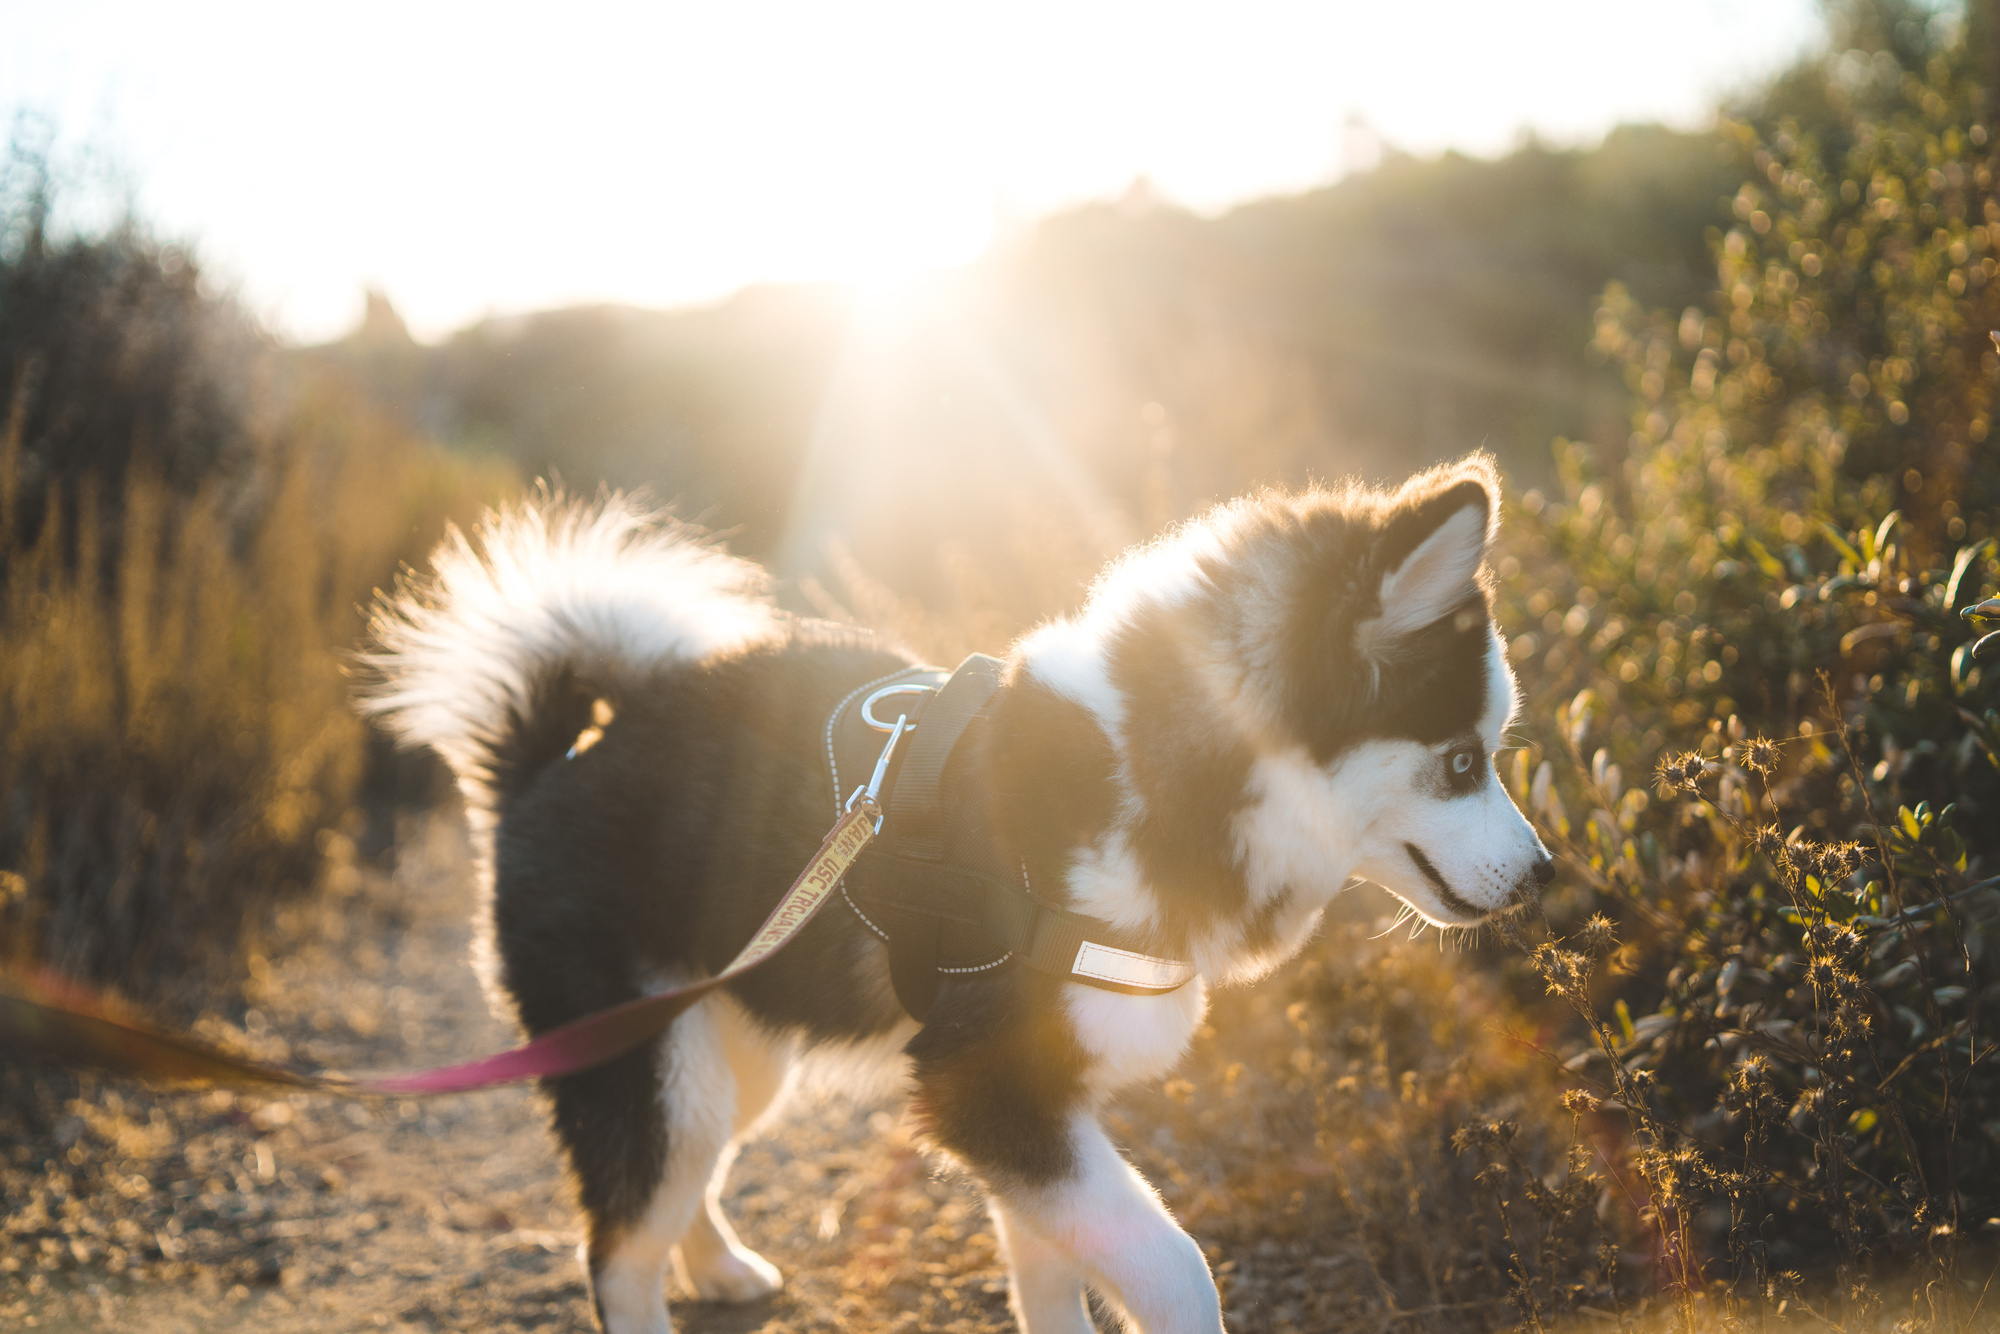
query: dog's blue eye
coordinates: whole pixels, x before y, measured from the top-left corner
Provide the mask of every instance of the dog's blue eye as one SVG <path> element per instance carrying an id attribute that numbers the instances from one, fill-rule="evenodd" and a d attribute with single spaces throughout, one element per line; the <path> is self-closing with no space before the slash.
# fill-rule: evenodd
<path id="1" fill-rule="evenodd" d="M 1469 772 L 1473 765 L 1473 754 L 1468 750 L 1460 750 L 1453 754 L 1450 761 L 1452 770 L 1455 774 L 1463 775 Z"/>

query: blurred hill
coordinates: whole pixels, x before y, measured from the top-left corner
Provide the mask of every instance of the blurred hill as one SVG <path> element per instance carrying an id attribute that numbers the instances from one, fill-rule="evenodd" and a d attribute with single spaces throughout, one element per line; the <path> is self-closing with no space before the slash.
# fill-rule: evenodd
<path id="1" fill-rule="evenodd" d="M 377 400 L 400 411 L 429 435 L 469 450 L 507 454 L 533 475 L 554 475 L 574 489 L 648 486 L 717 526 L 741 525 L 752 542 L 782 522 L 789 467 L 795 467 L 846 320 L 845 295 L 832 289 L 754 288 L 710 309 L 655 311 L 605 305 L 482 321 L 434 348 L 420 346 L 382 294 L 370 293 L 362 324 L 343 341 L 307 355 L 348 363 Z"/>
<path id="2" fill-rule="evenodd" d="M 940 543 L 997 532 L 1027 509 L 1071 511 L 1097 546 L 1120 541 L 1250 484 L 1347 475 L 1389 476 L 1485 444 L 1520 475 L 1539 476 L 1552 435 L 1623 442 L 1625 387 L 1585 359 L 1597 297 L 1615 279 L 1646 306 L 1676 308 L 1702 301 L 1715 281 L 1710 243 L 1746 170 L 1738 152 L 1711 135 L 1627 126 L 1586 152 L 1528 144 L 1501 160 L 1396 157 L 1331 187 L 1203 218 L 1155 198 L 1142 181 L 1123 199 L 1055 215 L 958 274 L 941 275 L 892 301 L 828 286 L 760 287 L 703 310 L 580 308 L 483 321 L 430 348 L 415 343 L 382 297 L 350 337 L 305 355 L 349 364 L 377 397 L 436 439 L 509 457 L 529 474 L 554 473 L 574 489 L 643 485 L 795 575 L 819 568 L 830 535 L 901 586 L 923 581 Z"/>

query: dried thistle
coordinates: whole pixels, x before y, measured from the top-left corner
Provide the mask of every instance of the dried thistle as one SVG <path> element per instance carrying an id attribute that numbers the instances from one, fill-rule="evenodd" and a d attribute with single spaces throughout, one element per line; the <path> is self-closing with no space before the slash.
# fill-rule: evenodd
<path id="1" fill-rule="evenodd" d="M 1574 940 L 1586 953 L 1594 955 L 1603 954 L 1616 946 L 1617 942 L 1615 925 L 1600 912 L 1588 919 L 1578 931 Z"/>
<path id="2" fill-rule="evenodd" d="M 1821 876 L 1822 880 L 1829 884 L 1844 880 L 1858 869 L 1861 863 L 1861 850 L 1857 844 L 1850 842 L 1824 845 L 1819 849 Z"/>
<path id="3" fill-rule="evenodd" d="M 1775 742 L 1761 736 L 1744 743 L 1740 753 L 1740 761 L 1744 767 L 1767 779 L 1776 771 L 1781 757 L 1781 751 Z"/>
<path id="4" fill-rule="evenodd" d="M 1581 996 L 1592 969 L 1589 957 L 1575 951 L 1563 950 L 1546 943 L 1536 948 L 1531 957 L 1531 963 L 1546 981 L 1550 993 L 1570 997 Z"/>
<path id="5" fill-rule="evenodd" d="M 1664 760 L 1659 767 L 1658 776 L 1661 783 L 1670 788 L 1692 794 L 1697 792 L 1699 780 L 1707 771 L 1707 764 L 1697 752 L 1683 751 Z"/>
<path id="6" fill-rule="evenodd" d="M 1787 847 L 1784 836 L 1775 825 L 1767 824 L 1756 829 L 1751 835 L 1755 848 L 1775 865 L 1783 866 L 1787 859 Z"/>

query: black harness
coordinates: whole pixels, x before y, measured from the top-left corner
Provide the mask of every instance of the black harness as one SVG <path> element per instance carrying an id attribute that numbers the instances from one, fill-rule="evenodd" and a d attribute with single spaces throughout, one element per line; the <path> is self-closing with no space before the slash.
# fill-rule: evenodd
<path id="1" fill-rule="evenodd" d="M 1145 953 L 1136 939 L 1104 921 L 1051 904 L 1034 893 L 1024 863 L 987 827 L 985 805 L 947 770 L 959 743 L 998 689 L 1003 663 L 989 656 L 973 654 L 953 672 L 927 667 L 911 668 L 859 686 L 834 708 L 826 727 L 827 755 L 837 809 L 843 810 L 866 788 L 886 813 L 877 837 L 850 870 L 840 889 L 849 907 L 888 947 L 895 995 L 914 1019 L 925 1021 L 944 977 L 991 973 L 1019 963 L 1095 987 L 1145 996 L 1172 991 L 1194 977 L 1193 964 Z"/>

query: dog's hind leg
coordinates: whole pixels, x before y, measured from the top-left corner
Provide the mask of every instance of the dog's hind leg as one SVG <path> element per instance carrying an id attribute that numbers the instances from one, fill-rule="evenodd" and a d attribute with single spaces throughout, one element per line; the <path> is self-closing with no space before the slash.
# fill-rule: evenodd
<path id="1" fill-rule="evenodd" d="M 618 1110 L 628 1124 L 598 1126 L 611 1134 L 608 1144 L 580 1140 L 564 1125 L 590 1224 L 585 1255 L 598 1317 L 608 1334 L 672 1334 L 663 1287 L 673 1246 L 703 1214 L 708 1187 L 733 1132 L 737 1100 L 735 1080 L 718 1023 L 714 999 L 678 1017 L 659 1046 L 658 1079 L 649 1096 L 650 1109 L 627 1106 Z M 558 1122 L 563 1125 L 564 1086 L 578 1081 L 564 1080 L 558 1087 Z M 641 1172 L 650 1167 L 652 1172 L 618 1181 L 613 1174 Z M 600 1124 L 613 1108 L 598 1113 Z"/>
<path id="2" fill-rule="evenodd" d="M 721 1152 L 707 1183 L 702 1203 L 675 1251 L 675 1265 L 683 1286 L 706 1301 L 747 1302 L 773 1293 L 783 1284 L 780 1272 L 760 1255 L 741 1244 L 720 1205 L 725 1180 L 740 1147 L 781 1104 L 794 1061 L 794 1043 L 765 1033 L 731 1000 L 719 998 L 709 1003 L 735 1085 L 733 1136 Z"/>

